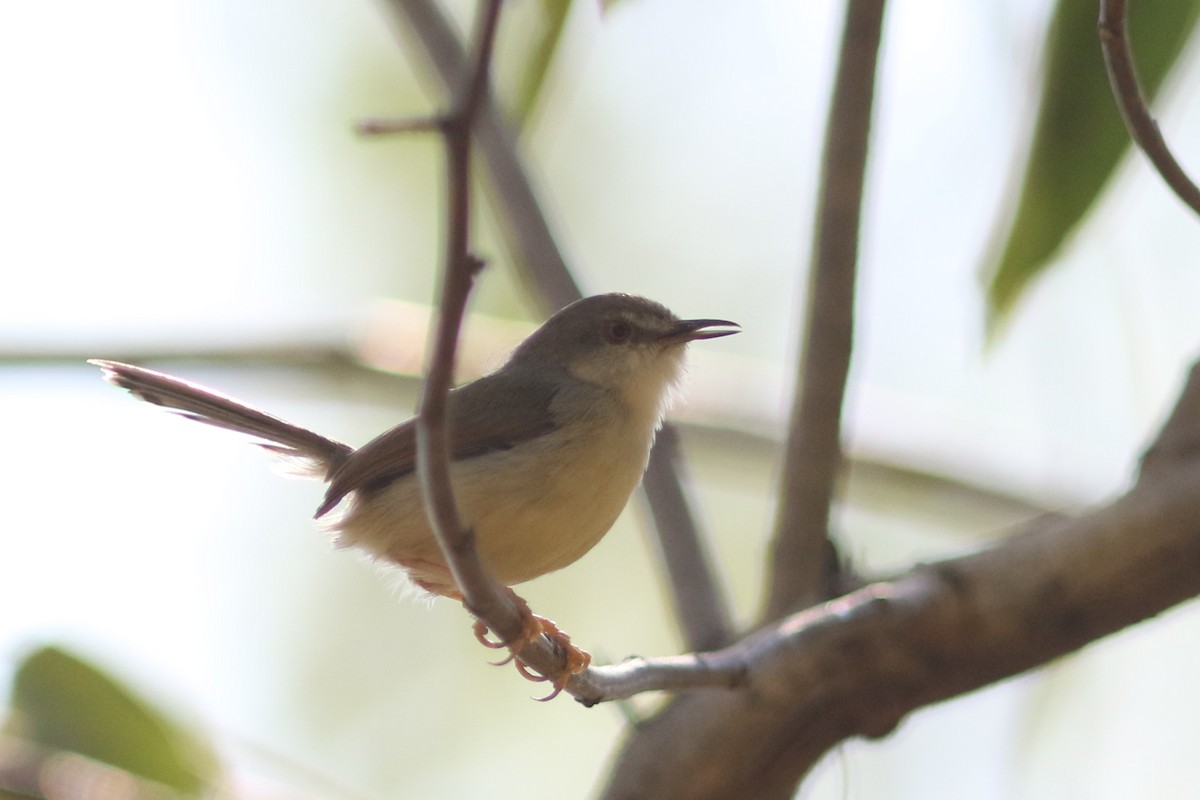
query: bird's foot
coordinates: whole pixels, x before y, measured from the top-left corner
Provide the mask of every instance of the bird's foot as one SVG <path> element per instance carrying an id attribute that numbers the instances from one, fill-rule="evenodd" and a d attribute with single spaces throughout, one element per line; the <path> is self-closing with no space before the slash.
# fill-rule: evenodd
<path id="1" fill-rule="evenodd" d="M 506 648 L 511 652 L 507 658 L 493 664 L 500 666 L 512 662 L 520 674 L 530 681 L 543 682 L 552 679 L 531 670 L 517 655 L 524 647 L 539 636 L 544 635 L 563 652 L 566 658 L 565 668 L 552 682 L 553 689 L 547 696 L 536 699 L 542 702 L 548 701 L 558 696 L 572 677 L 585 671 L 591 663 L 591 655 L 572 643 L 570 637 L 551 620 L 533 613 L 525 600 L 508 590 L 517 602 L 523 625 L 521 633 L 511 642 L 494 641 L 488 637 L 489 630 L 484 622 L 477 620 L 474 624 L 474 633 L 479 642 L 490 649 Z"/>

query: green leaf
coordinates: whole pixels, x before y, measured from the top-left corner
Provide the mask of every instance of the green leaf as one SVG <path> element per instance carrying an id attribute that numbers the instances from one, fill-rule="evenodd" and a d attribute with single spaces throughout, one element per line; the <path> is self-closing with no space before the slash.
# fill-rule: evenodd
<path id="1" fill-rule="evenodd" d="M 195 736 L 167 719 L 165 715 L 129 689 L 91 665 L 59 649 L 48 646 L 29 655 L 18 668 L 13 683 L 10 732 L 48 748 L 78 753 L 167 786 L 187 796 L 199 796 L 212 786 L 218 774 L 213 752 Z"/>
<path id="2" fill-rule="evenodd" d="M 1050 265 L 1068 237 L 1093 206 L 1131 142 L 1111 93 L 1097 33 L 1099 4 L 1093 0 L 1059 0 L 1048 33 L 1041 102 L 1014 221 L 987 284 L 988 328 L 993 332 L 1007 318 L 1032 280 Z M 1143 91 L 1153 99 L 1197 23 L 1200 0 L 1134 0 L 1128 4 L 1128 33 Z"/>

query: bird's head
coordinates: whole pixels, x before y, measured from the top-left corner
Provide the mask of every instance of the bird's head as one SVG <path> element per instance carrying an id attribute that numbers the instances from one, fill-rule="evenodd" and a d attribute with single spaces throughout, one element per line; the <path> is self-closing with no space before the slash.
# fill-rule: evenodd
<path id="1" fill-rule="evenodd" d="M 737 324 L 726 320 L 704 319 L 681 320 L 664 306 L 645 298 L 622 294 L 606 294 L 585 298 L 563 308 L 523 342 L 512 357 L 512 361 L 526 366 L 564 369 L 577 379 L 614 391 L 634 408 L 661 409 L 670 388 L 680 377 L 686 343 L 695 340 L 721 337 L 739 332 Z"/>

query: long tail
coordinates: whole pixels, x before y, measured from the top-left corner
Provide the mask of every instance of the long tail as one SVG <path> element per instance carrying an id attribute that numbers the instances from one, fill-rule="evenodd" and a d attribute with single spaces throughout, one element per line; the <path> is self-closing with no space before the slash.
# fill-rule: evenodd
<path id="1" fill-rule="evenodd" d="M 177 411 L 189 419 L 263 439 L 258 445 L 304 467 L 305 471 L 327 479 L 353 451 L 351 447 L 246 405 L 215 391 L 163 373 L 118 362 L 96 359 L 88 362 L 101 368 L 105 380 L 130 392 L 139 399 Z"/>

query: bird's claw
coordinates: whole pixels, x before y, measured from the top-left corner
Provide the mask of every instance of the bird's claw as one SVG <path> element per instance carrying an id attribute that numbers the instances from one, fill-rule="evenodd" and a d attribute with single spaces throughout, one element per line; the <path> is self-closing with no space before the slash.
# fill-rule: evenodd
<path id="1" fill-rule="evenodd" d="M 569 636 L 552 621 L 532 613 L 525 601 L 515 595 L 523 622 L 522 632 L 512 641 L 507 643 L 489 638 L 489 630 L 484 622 L 477 620 L 472 628 L 478 641 L 489 649 L 499 649 L 507 647 L 510 651 L 507 657 L 493 665 L 502 666 L 512 662 L 522 677 L 534 682 L 544 682 L 552 679 L 532 670 L 517 655 L 524 647 L 539 636 L 543 635 L 564 652 L 566 659 L 565 669 L 552 682 L 553 689 L 546 697 L 532 698 L 544 703 L 559 695 L 572 677 L 585 671 L 591 663 L 591 655 L 573 644 Z"/>
<path id="2" fill-rule="evenodd" d="M 502 641 L 496 641 L 488 638 L 489 629 L 482 621 L 476 620 L 473 625 L 473 632 L 480 644 L 490 649 L 500 649 L 506 647 Z"/>
<path id="3" fill-rule="evenodd" d="M 473 626 L 473 631 L 477 641 L 485 647 L 491 649 L 501 649 L 506 646 L 503 642 L 490 639 L 488 636 L 489 629 L 482 621 L 476 620 Z M 510 652 L 508 656 L 502 660 L 488 663 L 494 666 L 503 666 L 515 659 L 515 652 Z"/>
<path id="4" fill-rule="evenodd" d="M 564 670 L 553 680 L 551 692 L 546 696 L 534 699 L 540 702 L 548 702 L 559 695 L 572 677 L 587 670 L 590 665 L 592 657 L 589 653 L 571 643 L 570 637 L 550 620 L 538 617 L 543 626 L 542 633 L 562 650 L 567 658 Z M 526 678 L 533 681 L 551 680 L 546 676 L 530 672 L 518 659 L 515 663 L 519 672 Z"/>

